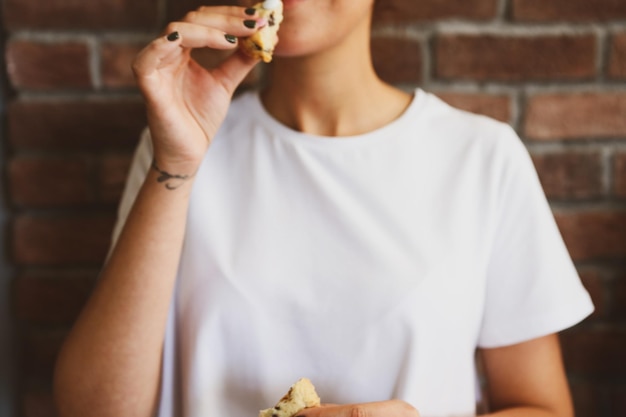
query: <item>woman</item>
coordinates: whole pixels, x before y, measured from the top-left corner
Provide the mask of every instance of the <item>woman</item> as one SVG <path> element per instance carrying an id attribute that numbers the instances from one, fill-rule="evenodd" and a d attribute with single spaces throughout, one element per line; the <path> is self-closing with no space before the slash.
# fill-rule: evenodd
<path id="1" fill-rule="evenodd" d="M 147 107 L 149 128 L 138 149 L 120 211 L 116 243 L 90 301 L 66 341 L 58 361 L 55 386 L 61 416 L 250 416 L 274 403 L 291 383 L 305 375 L 315 383 L 323 402 L 336 404 L 302 411 L 305 417 L 398 416 L 467 416 L 475 414 L 475 351 L 478 347 L 487 381 L 488 400 L 494 416 L 572 416 L 572 408 L 556 333 L 588 316 L 592 307 L 564 247 L 525 149 L 511 129 L 489 119 L 454 110 L 420 89 L 411 94 L 382 83 L 372 68 L 369 45 L 373 0 L 284 0 L 285 16 L 267 87 L 260 93 L 245 93 L 231 103 L 232 93 L 257 62 L 237 52 L 212 71 L 203 70 L 189 57 L 192 48 L 237 49 L 238 39 L 250 35 L 267 23 L 245 7 L 204 7 L 173 23 L 137 57 L 134 70 Z"/>

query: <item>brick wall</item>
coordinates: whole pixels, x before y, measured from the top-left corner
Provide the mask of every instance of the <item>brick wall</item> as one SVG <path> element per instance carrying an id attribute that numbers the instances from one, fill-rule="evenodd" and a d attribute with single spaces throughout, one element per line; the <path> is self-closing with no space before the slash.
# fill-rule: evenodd
<path id="1" fill-rule="evenodd" d="M 11 300 L 10 293 L 12 274 L 6 248 L 6 230 L 9 210 L 7 206 L 4 180 L 0 182 L 0 233 L 3 237 L 0 241 L 0 336 L 0 381 L 0 417 L 13 417 L 14 395 L 13 385 L 14 379 L 13 353 L 14 341 L 12 327 L 12 316 L 10 312 L 10 304 Z M 6 98 L 6 80 L 0 76 L 0 114 L 4 114 Z M 1 145 L 4 141 L 4 120 L 0 117 L 0 160 L 4 158 L 5 148 Z M 0 69 L 4 66 L 4 37 L 0 33 Z M 0 22 L 2 14 L 0 8 Z"/>
<path id="2" fill-rule="evenodd" d="M 562 335 L 564 351 L 579 416 L 614 417 L 626 415 L 626 0 L 378 0 L 373 43 L 376 67 L 383 78 L 408 89 L 419 84 L 456 106 L 511 123 L 525 141 L 532 154 L 563 235 L 598 309 L 589 320 Z M 131 58 L 167 21 L 200 4 L 195 0 L 3 0 L 4 27 L 8 34 L 6 46 L 6 74 L 11 91 L 3 116 L 6 128 L 2 143 L 7 197 L 11 207 L 10 258 L 16 272 L 12 278 L 12 306 L 19 344 L 18 404 L 20 417 L 54 416 L 50 393 L 51 367 L 61 341 L 88 294 L 108 246 L 108 238 L 133 146 L 144 123 L 142 104 L 134 88 L 129 69 Z M 213 57 L 200 54 L 200 58 L 209 63 Z"/>

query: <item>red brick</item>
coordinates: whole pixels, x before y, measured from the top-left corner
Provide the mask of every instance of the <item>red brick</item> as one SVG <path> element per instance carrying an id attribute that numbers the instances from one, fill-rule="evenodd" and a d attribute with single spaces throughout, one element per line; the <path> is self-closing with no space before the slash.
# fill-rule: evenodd
<path id="1" fill-rule="evenodd" d="M 626 211 L 588 211 L 586 212 L 562 212 L 555 215 L 559 227 L 572 258 L 576 261 L 607 260 L 611 259 L 618 260 L 626 257 Z"/>
<path id="2" fill-rule="evenodd" d="M 34 157 L 18 157 L 10 161 L 8 171 L 9 190 L 12 204 L 19 206 L 42 207 L 72 205 L 90 203 L 93 199 L 89 181 L 90 169 L 88 161 L 83 158 L 56 158 Z"/>
<path id="3" fill-rule="evenodd" d="M 577 381 L 570 384 L 571 392 L 575 410 L 576 417 L 598 417 L 601 413 L 604 407 L 603 395 L 600 388 L 594 383 Z"/>
<path id="4" fill-rule="evenodd" d="M 576 374 L 612 377 L 626 374 L 626 362 L 625 358 L 626 350 L 626 329 L 617 327 L 601 326 L 594 327 L 581 327 L 562 333 L 561 337 L 565 364 L 568 371 Z"/>
<path id="5" fill-rule="evenodd" d="M 102 202 L 111 203 L 118 203 L 124 188 L 128 173 L 132 159 L 132 154 L 117 154 L 104 156 L 101 162 L 98 174 L 98 181 L 99 197 Z"/>
<path id="6" fill-rule="evenodd" d="M 89 51 L 86 44 L 77 42 L 69 42 L 49 43 L 26 41 L 13 41 L 8 43 L 6 55 L 8 75 L 12 85 L 16 89 L 39 90 L 66 89 L 89 89 L 92 85 L 89 64 Z"/>
<path id="7" fill-rule="evenodd" d="M 63 275 L 58 273 L 54 275 L 30 272 L 21 275 L 14 281 L 13 298 L 15 315 L 18 320 L 39 324 L 68 324 L 74 321 L 80 312 L 92 288 L 94 274 L 67 274 Z"/>
<path id="8" fill-rule="evenodd" d="M 498 6 L 498 0 L 450 0 L 446 1 L 434 0 L 422 0 L 417 7 L 413 0 L 386 0 L 376 2 L 374 19 L 376 23 L 403 23 L 428 20 L 449 19 L 485 20 L 495 18 L 497 14 Z M 256 0 L 247 0 L 239 2 L 235 0 L 182 0 L 169 2 L 168 20 L 179 19 L 187 12 L 204 5 L 233 4 L 253 4 Z"/>
<path id="9" fill-rule="evenodd" d="M 479 93 L 436 92 L 437 96 L 452 106 L 463 110 L 478 114 L 482 114 L 503 122 L 510 122 L 512 115 L 512 106 L 510 97 L 503 95 L 494 95 Z"/>
<path id="10" fill-rule="evenodd" d="M 231 52 L 229 51 L 223 51 L 206 48 L 202 49 L 196 49 L 192 51 L 192 56 L 199 64 L 205 68 L 213 68 L 219 65 L 222 61 L 228 57 Z"/>
<path id="11" fill-rule="evenodd" d="M 137 55 L 146 44 L 128 43 L 105 43 L 102 47 L 102 79 L 104 87 L 113 88 L 134 88 L 136 84 L 131 68 L 133 61 Z"/>
<path id="12" fill-rule="evenodd" d="M 68 100 L 60 101 L 48 100 L 42 101 L 20 100 L 12 102 L 8 107 L 8 139 L 16 149 L 35 149 L 59 151 L 72 149 L 91 150 L 99 150 L 103 148 L 133 148 L 146 124 L 144 105 L 140 100 L 128 99 L 94 99 L 92 100 Z"/>
<path id="13" fill-rule="evenodd" d="M 613 386 L 611 390 L 610 401 L 610 415 L 615 417 L 626 416 L 626 384 L 622 383 L 618 383 Z M 624 358 L 621 359 L 624 360 Z"/>
<path id="14" fill-rule="evenodd" d="M 4 19 L 7 29 L 11 31 L 23 29 L 120 29 L 135 29 L 156 28 L 158 24 L 158 0 L 91 0 L 87 1 L 65 0 L 4 0 Z"/>
<path id="15" fill-rule="evenodd" d="M 24 265 L 66 265 L 87 264 L 96 266 L 101 264 L 108 250 L 111 232 L 115 217 L 111 215 L 93 215 L 77 217 L 48 217 L 28 215 L 21 215 L 14 219 L 12 243 L 14 259 L 17 264 Z"/>
<path id="16" fill-rule="evenodd" d="M 597 271 L 591 270 L 579 271 L 580 278 L 584 286 L 589 293 L 592 299 L 595 308 L 594 311 L 590 317 L 594 319 L 603 319 L 608 317 L 609 313 L 608 289 L 605 280 Z"/>
<path id="17" fill-rule="evenodd" d="M 556 80 L 578 80 L 589 79 L 595 75 L 596 40 L 594 35 L 565 35 L 519 36 L 484 34 L 480 35 L 468 34 L 442 34 L 436 39 L 435 76 L 439 79 L 459 79 L 489 81 Z"/>
<path id="18" fill-rule="evenodd" d="M 595 0 L 591 1 L 587 0 L 513 0 L 512 5 L 512 12 L 514 20 L 533 21 L 570 21 L 581 22 L 600 21 L 621 20 L 626 19 L 626 3 L 622 0 Z"/>
<path id="19" fill-rule="evenodd" d="M 168 4 L 167 16 L 168 21 L 181 19 L 187 12 L 197 9 L 202 6 L 219 5 L 253 5 L 258 0 L 181 0 L 177 0 L 175 1 L 169 1 Z"/>
<path id="20" fill-rule="evenodd" d="M 55 362 L 63 342 L 67 334 L 65 330 L 25 330 L 19 339 L 20 357 L 20 373 L 24 382 L 35 380 L 51 380 Z"/>
<path id="21" fill-rule="evenodd" d="M 545 192 L 549 199 L 589 199 L 603 196 L 603 177 L 602 157 L 599 152 L 577 152 L 567 151 L 562 153 L 533 154 L 533 160 Z"/>
<path id="22" fill-rule="evenodd" d="M 376 2 L 374 19 L 375 23 L 404 23 L 418 21 L 446 19 L 486 20 L 495 18 L 498 10 L 498 4 L 497 0 L 422 0 L 418 3 L 413 0 L 385 0 Z"/>
<path id="23" fill-rule="evenodd" d="M 22 394 L 21 402 L 22 414 L 23 417 L 58 417 L 55 407 L 53 395 L 50 391 L 43 392 L 39 390 L 35 392 L 29 391 Z"/>
<path id="24" fill-rule="evenodd" d="M 422 79 L 422 48 L 420 42 L 407 39 L 395 38 L 374 38 L 371 43 L 373 63 L 376 71 L 380 78 L 389 83 L 419 83 Z"/>
<path id="25" fill-rule="evenodd" d="M 613 319 L 620 320 L 626 320 L 626 275 L 617 278 L 612 290 L 613 298 L 611 305 L 612 305 L 612 309 L 611 314 Z"/>
<path id="26" fill-rule="evenodd" d="M 613 191 L 616 197 L 626 198 L 626 153 L 617 153 L 614 158 L 613 187 Z"/>
<path id="27" fill-rule="evenodd" d="M 223 51 L 206 48 L 196 49 L 192 51 L 192 57 L 203 67 L 209 69 L 214 68 L 217 66 L 233 52 L 231 51 Z M 242 82 L 239 89 L 246 89 L 252 87 L 256 87 L 264 70 L 263 65 L 257 65 L 246 77 Z"/>
<path id="28" fill-rule="evenodd" d="M 560 93 L 535 95 L 529 99 L 526 119 L 524 123 L 524 132 L 527 138 L 537 140 L 581 139 L 586 138 L 621 138 L 626 136 L 626 93 L 613 93 L 589 92 L 587 93 Z"/>
<path id="29" fill-rule="evenodd" d="M 613 36 L 611 45 L 608 72 L 609 77 L 616 79 L 626 79 L 626 31 Z"/>

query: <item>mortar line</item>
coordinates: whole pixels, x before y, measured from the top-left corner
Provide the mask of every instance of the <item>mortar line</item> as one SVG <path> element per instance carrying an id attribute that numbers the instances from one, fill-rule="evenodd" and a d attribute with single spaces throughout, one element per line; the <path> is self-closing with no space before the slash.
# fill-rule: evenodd
<path id="1" fill-rule="evenodd" d="M 93 89 L 97 91 L 101 90 L 103 86 L 102 77 L 102 65 L 101 54 L 102 50 L 101 45 L 101 39 L 93 37 L 87 40 L 87 44 L 89 49 L 89 70 L 92 82 Z"/>
<path id="2" fill-rule="evenodd" d="M 508 0 L 499 0 L 497 4 L 496 20 L 503 22 L 507 22 L 510 21 L 511 12 L 511 8 Z"/>
<path id="3" fill-rule="evenodd" d="M 613 158 L 614 152 L 612 147 L 608 145 L 604 145 L 601 149 L 602 179 L 603 194 L 608 198 L 612 197 L 613 189 L 613 176 L 614 156 Z"/>

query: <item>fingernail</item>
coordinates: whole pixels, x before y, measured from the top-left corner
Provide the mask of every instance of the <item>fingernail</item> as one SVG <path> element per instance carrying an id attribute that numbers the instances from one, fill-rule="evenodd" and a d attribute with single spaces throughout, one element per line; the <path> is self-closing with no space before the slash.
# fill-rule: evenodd
<path id="1" fill-rule="evenodd" d="M 255 20 L 244 20 L 244 22 L 243 22 L 246 27 L 251 29 L 255 27 L 257 23 Z"/>
<path id="2" fill-rule="evenodd" d="M 250 16 L 254 15 L 256 13 L 256 9 L 251 7 L 250 8 L 246 8 L 245 10 L 245 14 L 249 15 Z"/>
<path id="3" fill-rule="evenodd" d="M 180 36 L 178 32 L 173 32 L 168 35 L 167 36 L 167 40 L 172 42 L 177 40 L 181 37 Z"/>
<path id="4" fill-rule="evenodd" d="M 234 44 L 238 41 L 237 40 L 236 36 L 228 34 L 227 35 L 226 33 L 225 38 L 229 43 Z"/>

